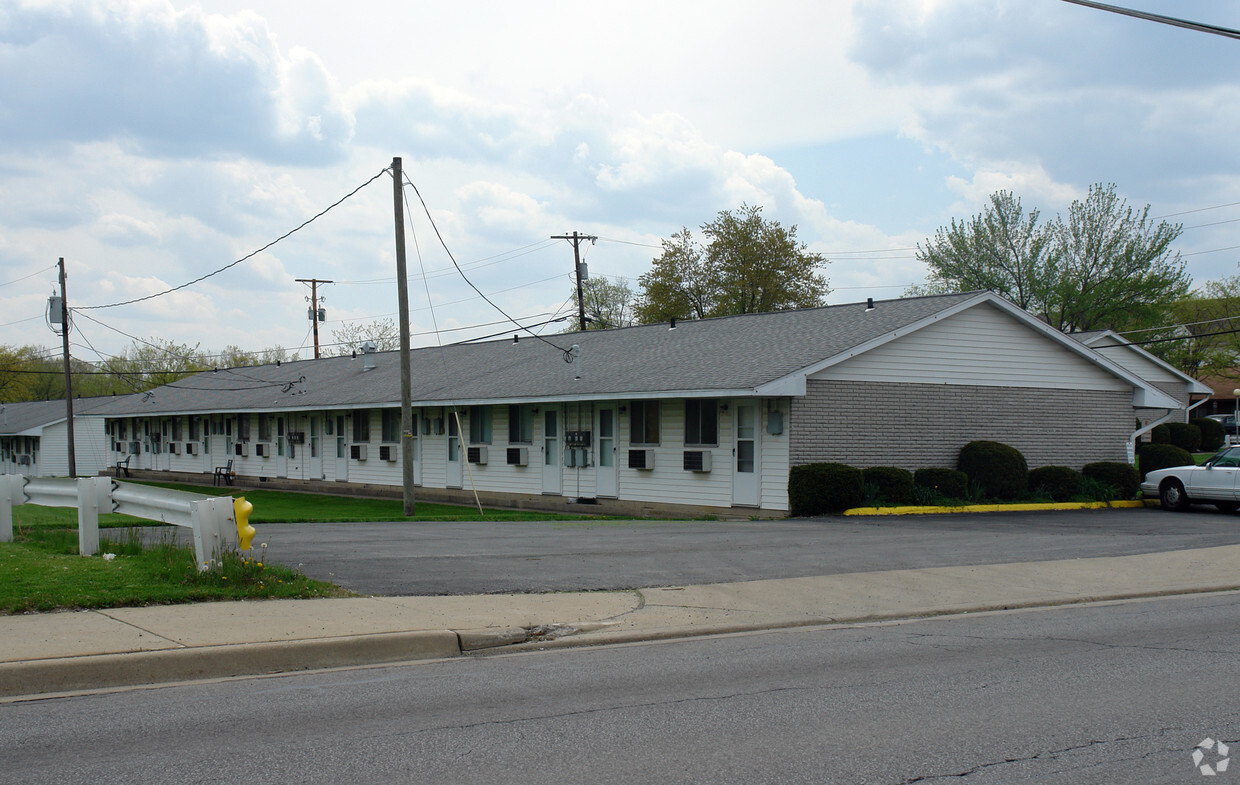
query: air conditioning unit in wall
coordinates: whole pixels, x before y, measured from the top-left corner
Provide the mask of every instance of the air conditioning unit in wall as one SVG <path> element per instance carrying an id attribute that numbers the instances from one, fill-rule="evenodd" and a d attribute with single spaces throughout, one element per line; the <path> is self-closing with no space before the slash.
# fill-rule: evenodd
<path id="1" fill-rule="evenodd" d="M 364 444 L 355 444 L 350 446 L 350 458 L 354 460 L 363 461 L 367 460 L 368 456 L 368 445 Z"/>
<path id="2" fill-rule="evenodd" d="M 197 447 L 196 443 L 192 442 L 185 442 L 185 455 L 193 455 L 197 454 Z"/>
<path id="3" fill-rule="evenodd" d="M 132 441 L 128 443 L 128 452 L 131 454 L 141 454 L 141 443 L 138 441 Z"/>
<path id="4" fill-rule="evenodd" d="M 168 445 L 168 450 L 169 454 L 174 455 L 179 454 L 180 450 L 180 444 L 176 442 L 170 442 Z"/>
<path id="5" fill-rule="evenodd" d="M 653 470 L 654 466 L 655 451 L 650 448 L 644 448 L 642 449 L 630 449 L 628 453 L 628 468 L 642 470 Z"/>
<path id="6" fill-rule="evenodd" d="M 381 461 L 394 462 L 397 460 L 397 445 L 381 445 L 379 448 L 379 457 Z"/>
<path id="7" fill-rule="evenodd" d="M 259 457 L 270 457 L 272 454 L 272 444 L 269 442 L 259 442 L 255 444 L 255 455 Z"/>
<path id="8" fill-rule="evenodd" d="M 239 442 L 234 445 L 234 455 L 242 457 L 248 457 L 249 450 L 247 442 Z"/>
<path id="9" fill-rule="evenodd" d="M 685 451 L 683 454 L 683 470 L 702 473 L 707 473 L 711 471 L 711 462 L 712 454 L 708 451 Z"/>
<path id="10" fill-rule="evenodd" d="M 31 456 L 28 454 L 21 454 L 16 456 L 18 465 L 22 465 L 27 466 L 31 465 Z"/>
<path id="11" fill-rule="evenodd" d="M 506 453 L 506 464 L 516 466 L 527 466 L 529 458 L 529 448 L 525 447 L 508 447 Z"/>
<path id="12" fill-rule="evenodd" d="M 467 459 L 469 463 L 484 465 L 488 464 L 488 450 L 487 446 L 470 446 L 467 450 Z"/>

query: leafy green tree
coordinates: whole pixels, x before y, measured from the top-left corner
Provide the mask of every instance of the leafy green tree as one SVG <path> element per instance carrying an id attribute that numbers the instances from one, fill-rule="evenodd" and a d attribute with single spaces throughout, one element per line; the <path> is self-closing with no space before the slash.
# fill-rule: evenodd
<path id="1" fill-rule="evenodd" d="M 777 222 L 761 217 L 761 207 L 744 205 L 733 211 L 721 211 L 714 220 L 700 227 L 707 243 L 696 242 L 687 227 L 663 243 L 663 253 L 653 261 L 652 269 L 639 279 L 640 292 L 634 312 L 640 323 L 662 322 L 673 317 L 690 319 L 820 306 L 829 290 L 826 279 L 817 272 L 828 261 L 820 254 L 809 252 L 807 246 L 797 240 L 795 226 L 786 229 Z"/>
<path id="2" fill-rule="evenodd" d="M 582 282 L 582 291 L 587 330 L 611 329 L 633 325 L 634 296 L 631 289 L 624 280 L 611 281 L 601 277 L 593 277 Z M 575 311 L 566 332 L 580 331 L 579 314 Z M 571 294 L 575 302 L 577 294 L 575 286 Z"/>
<path id="3" fill-rule="evenodd" d="M 400 335 L 398 326 L 390 317 L 367 322 L 343 322 L 340 328 L 332 330 L 332 338 L 336 344 L 337 354 L 342 356 L 361 351 L 362 344 L 369 340 L 375 343 L 378 351 L 390 351 L 399 349 Z M 274 355 L 270 361 L 274 363 Z"/>
<path id="4" fill-rule="evenodd" d="M 1091 185 L 1086 199 L 1072 202 L 1066 217 L 1058 217 L 1049 225 L 1039 226 L 1037 210 L 1025 214 L 1019 199 L 1004 190 L 994 193 L 983 213 L 967 221 L 954 221 L 918 248 L 918 259 L 929 267 L 928 285 L 911 289 L 912 295 L 987 289 L 1044 318 L 1052 326 L 1065 332 L 1105 329 L 1125 330 L 1157 324 L 1172 305 L 1185 297 L 1192 282 L 1181 258 L 1170 246 L 1182 231 L 1180 226 L 1150 220 L 1148 205 L 1138 213 L 1116 194 L 1114 185 Z"/>

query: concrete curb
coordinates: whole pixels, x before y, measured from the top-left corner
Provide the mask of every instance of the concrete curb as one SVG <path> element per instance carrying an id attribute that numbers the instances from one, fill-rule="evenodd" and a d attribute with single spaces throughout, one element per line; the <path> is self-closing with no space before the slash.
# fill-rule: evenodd
<path id="1" fill-rule="evenodd" d="M 0 697 L 6 697 L 206 679 L 288 672 L 346 666 L 456 657 L 461 654 L 460 640 L 455 632 L 445 630 L 392 633 L 247 644 L 234 644 L 0 663 Z"/>
<path id="2" fill-rule="evenodd" d="M 843 515 L 848 516 L 914 515 L 927 514 L 999 512 L 1056 511 L 1073 510 L 1138 508 L 1140 507 L 1158 507 L 1160 503 L 1155 499 L 1103 502 L 1026 503 L 1020 504 L 984 504 L 949 507 L 941 506 L 860 507 L 844 511 Z"/>

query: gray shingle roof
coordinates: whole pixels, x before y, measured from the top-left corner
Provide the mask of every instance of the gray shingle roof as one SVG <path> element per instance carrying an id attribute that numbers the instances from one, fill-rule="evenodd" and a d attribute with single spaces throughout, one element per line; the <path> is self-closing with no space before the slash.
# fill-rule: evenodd
<path id="1" fill-rule="evenodd" d="M 581 346 L 581 378 L 575 378 L 575 366 L 564 361 L 562 352 L 525 334 L 516 345 L 510 340 L 417 349 L 411 352 L 413 400 L 418 403 L 610 398 L 668 393 L 712 394 L 750 390 L 986 294 L 970 293 L 878 301 L 870 312 L 864 303 L 828 306 L 820 308 L 678 322 L 675 331 L 665 324 L 546 336 L 557 347 Z M 140 393 L 105 403 L 100 412 L 118 415 L 226 411 L 348 408 L 400 402 L 398 352 L 376 353 L 376 368 L 365 372 L 363 357 L 336 357 L 201 373 L 156 389 L 148 399 Z"/>
<path id="2" fill-rule="evenodd" d="M 0 404 L 0 434 L 9 435 L 21 433 L 30 429 L 48 425 L 65 419 L 66 415 L 65 403 L 63 399 L 49 401 L 26 401 Z M 97 413 L 98 409 L 106 404 L 114 405 L 117 401 L 111 398 L 87 398 L 74 400 L 74 409 L 75 419 L 79 416 Z"/>

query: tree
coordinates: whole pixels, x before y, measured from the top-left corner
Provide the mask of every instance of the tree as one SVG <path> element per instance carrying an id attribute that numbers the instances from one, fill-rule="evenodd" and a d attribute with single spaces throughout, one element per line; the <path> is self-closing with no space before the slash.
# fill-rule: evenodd
<path id="1" fill-rule="evenodd" d="M 696 242 L 687 228 L 662 243 L 663 253 L 653 261 L 652 269 L 639 279 L 641 292 L 633 312 L 640 323 L 653 323 L 675 318 L 689 319 L 820 306 L 829 290 L 826 279 L 816 271 L 828 261 L 820 254 L 809 252 L 806 245 L 797 241 L 795 225 L 785 230 L 777 221 L 768 221 L 761 216 L 762 207 L 743 205 L 735 211 L 721 211 L 714 220 L 700 227 L 708 243 Z"/>
<path id="2" fill-rule="evenodd" d="M 1051 326 L 1065 332 L 1105 329 L 1126 330 L 1153 324 L 1186 295 L 1192 282 L 1178 253 L 1170 248 L 1182 227 L 1150 220 L 1148 204 L 1138 215 L 1115 191 L 1115 185 L 1092 185 L 1086 198 L 1072 202 L 1066 218 L 1057 217 L 1051 225 L 1039 227 L 1036 209 L 1025 216 L 1019 199 L 1004 190 L 992 194 L 984 212 L 965 223 L 954 220 L 918 249 L 918 257 L 930 270 L 928 285 L 910 290 L 913 294 L 952 292 L 987 289 L 1044 318 Z"/>
<path id="3" fill-rule="evenodd" d="M 612 282 L 599 276 L 582 281 L 582 290 L 587 330 L 609 329 L 631 326 L 633 322 L 634 297 L 631 288 L 622 280 Z M 581 330 L 578 313 L 574 313 L 566 332 L 575 332 Z M 574 301 L 576 297 L 575 287 L 571 293 Z"/>
<path id="4" fill-rule="evenodd" d="M 1115 185 L 1092 185 L 1085 200 L 1072 202 L 1066 219 L 1057 219 L 1054 229 L 1056 254 L 1046 312 L 1050 325 L 1066 332 L 1106 329 L 1119 330 L 1149 325 L 1160 320 L 1169 307 L 1186 296 L 1192 283 L 1179 253 L 1170 248 L 1182 231 L 1182 226 L 1160 222 L 1155 226 L 1149 216 L 1149 204 L 1137 215 L 1115 191 Z"/>
<path id="5" fill-rule="evenodd" d="M 1045 298 L 1046 267 L 1050 249 L 1049 232 L 1038 226 L 1039 212 L 1035 209 L 1025 216 L 1020 200 L 1007 191 L 999 191 L 992 194 L 983 213 L 966 222 L 953 219 L 949 227 L 940 228 L 933 241 L 927 241 L 925 247 L 918 245 L 918 259 L 930 267 L 930 278 L 926 287 L 915 287 L 911 294 L 932 294 L 978 290 L 987 290 L 997 293 L 1027 310 L 1040 306 Z"/>
<path id="6" fill-rule="evenodd" d="M 1237 368 L 1240 363 L 1240 318 L 1240 275 L 1209 282 L 1199 290 L 1173 305 L 1165 318 L 1169 325 L 1159 330 L 1144 330 L 1124 336 L 1132 341 L 1158 341 L 1142 346 L 1190 376 L 1202 380 L 1213 378 L 1240 381 Z"/>
<path id="7" fill-rule="evenodd" d="M 344 322 L 339 329 L 332 329 L 332 337 L 337 346 L 337 353 L 342 356 L 361 351 L 362 344 L 371 340 L 376 346 L 378 351 L 390 351 L 399 349 L 400 333 L 396 324 L 390 317 L 366 323 L 358 322 Z"/>

